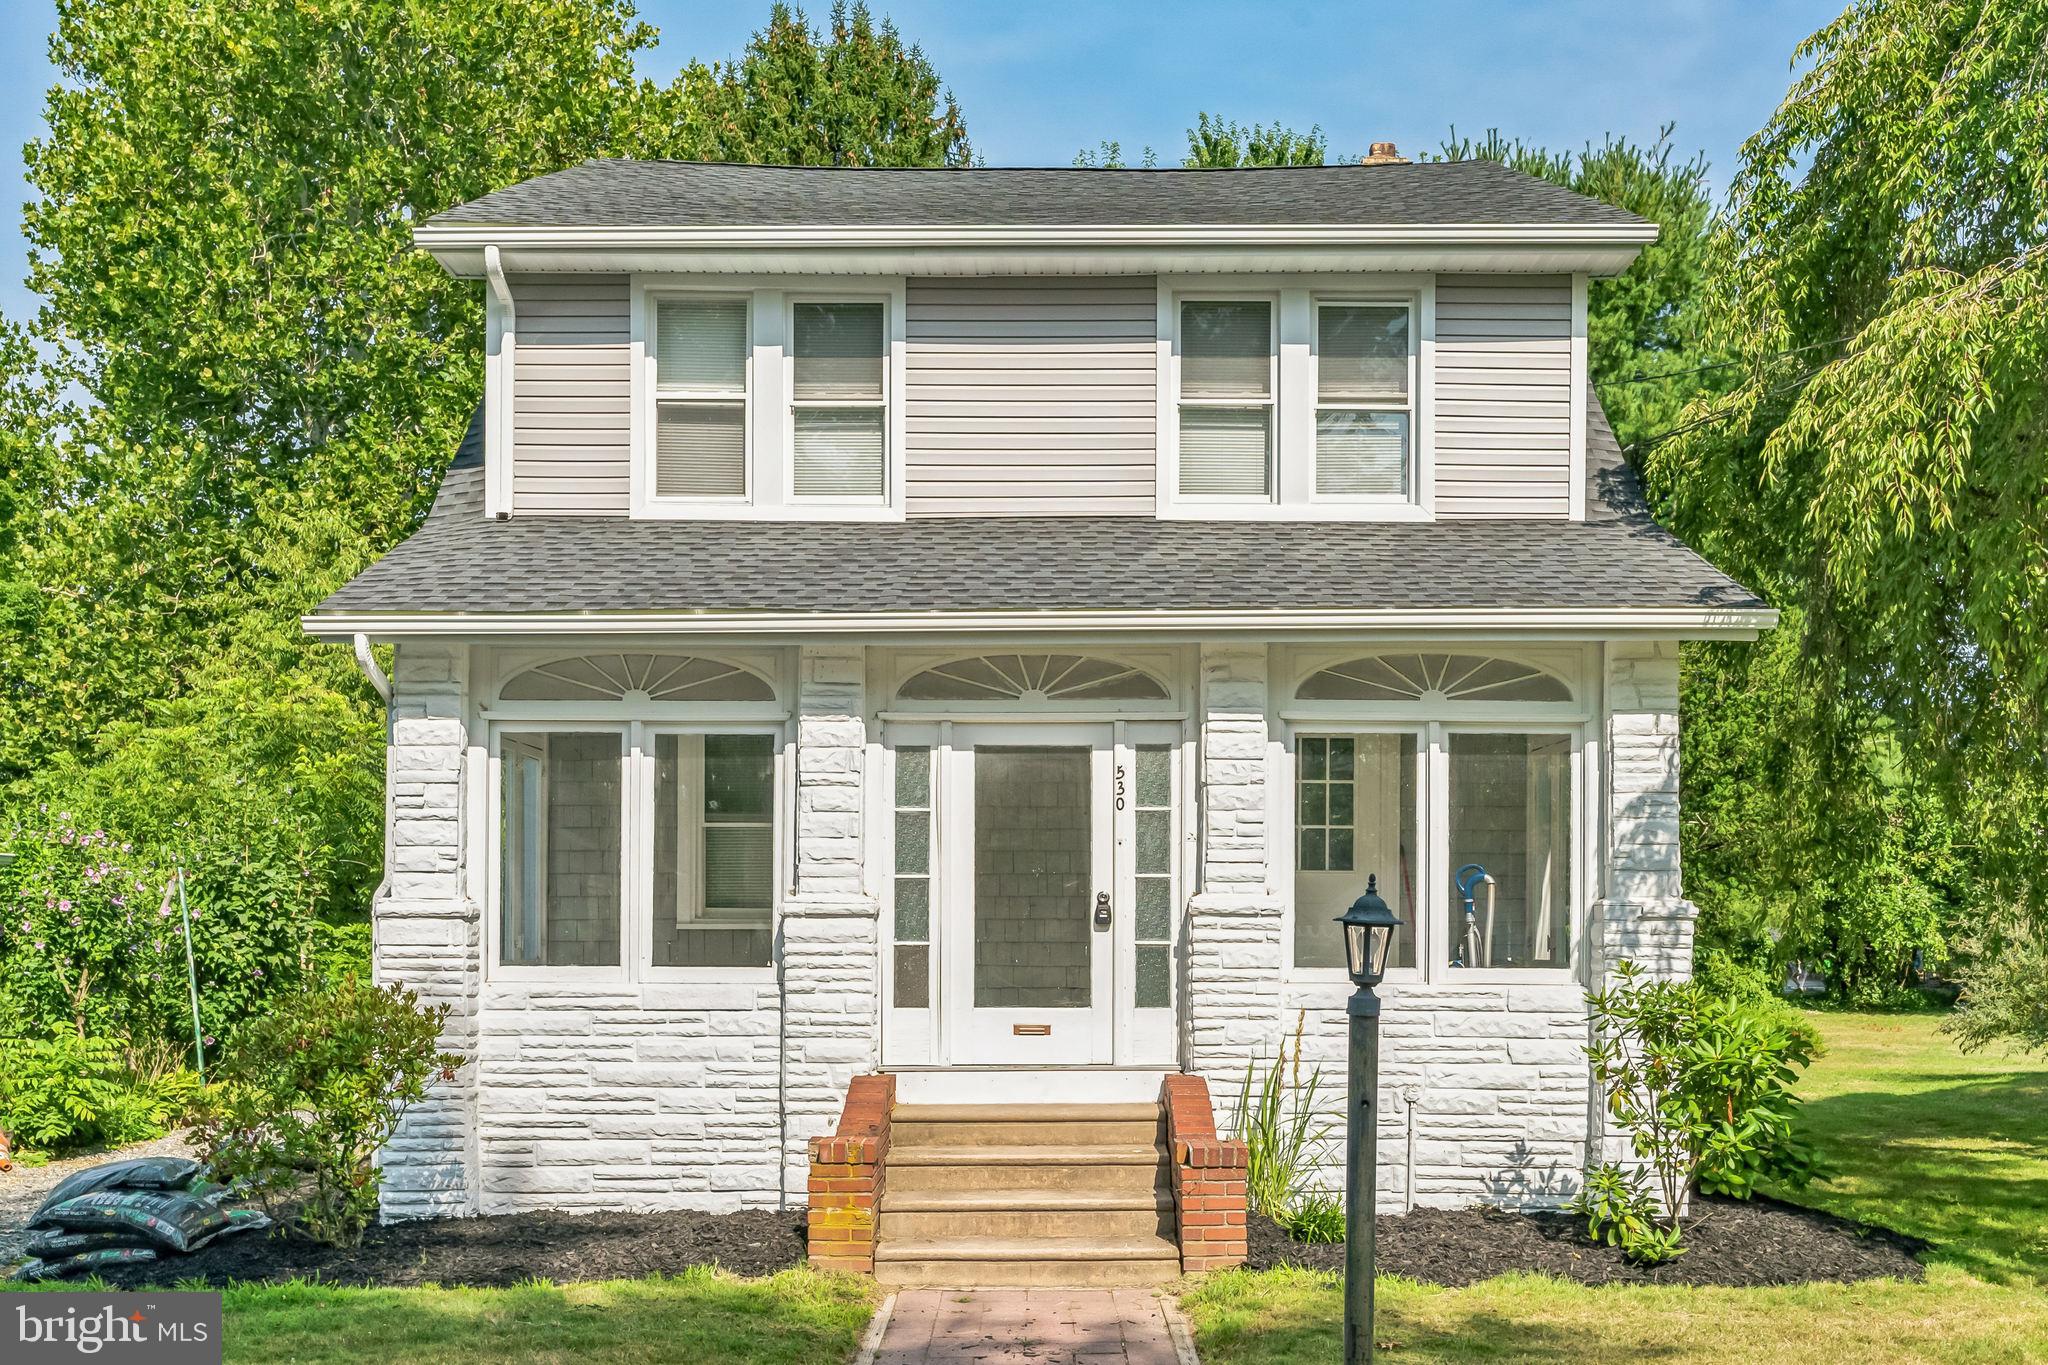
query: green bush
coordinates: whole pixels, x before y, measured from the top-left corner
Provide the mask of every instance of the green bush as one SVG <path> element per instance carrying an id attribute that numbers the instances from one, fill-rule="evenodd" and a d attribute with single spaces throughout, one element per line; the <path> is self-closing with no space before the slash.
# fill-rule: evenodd
<path id="1" fill-rule="evenodd" d="M 1671 1261 L 1684 1253 L 1681 1234 L 1675 1224 L 1667 1225 L 1649 1188 L 1647 1171 L 1641 1166 L 1624 1167 L 1607 1162 L 1588 1172 L 1584 1186 L 1571 1203 L 1571 1211 L 1586 1218 L 1589 1238 L 1621 1249 L 1627 1258 L 1645 1266 Z"/>
<path id="2" fill-rule="evenodd" d="M 1247 1144 L 1247 1197 L 1251 1209 L 1286 1227 L 1299 1201 L 1310 1196 L 1314 1170 L 1331 1139 L 1330 1126 L 1316 1115 L 1315 1099 L 1321 1084 L 1321 1068 L 1312 1069 L 1304 1083 L 1301 1071 L 1302 1036 L 1305 1026 L 1305 1012 L 1297 1019 L 1291 1060 L 1284 1040 L 1272 1065 L 1261 1074 L 1257 1057 L 1250 1057 L 1228 1126 L 1233 1136 Z"/>
<path id="3" fill-rule="evenodd" d="M 1717 999 L 1698 983 L 1648 980 L 1631 963 L 1623 962 L 1615 986 L 1588 996 L 1593 1035 L 1588 1054 L 1609 1110 L 1656 1181 L 1661 1227 L 1675 1238 L 1679 1231 L 1678 1212 L 1693 1189 L 1746 1198 L 1765 1177 L 1799 1185 L 1816 1175 L 1813 1153 L 1794 1133 L 1793 1119 L 1798 1099 L 1790 1089 L 1799 1072 L 1819 1051 L 1818 1034 L 1804 1018 L 1776 1001 L 1740 1004 Z"/>
<path id="4" fill-rule="evenodd" d="M 218 1178 L 239 1181 L 267 1203 L 297 1195 L 306 1176 L 312 1182 L 298 1213 L 300 1227 L 314 1239 L 336 1245 L 354 1245 L 377 1212 L 380 1177 L 373 1155 L 392 1135 L 406 1109 L 423 1098 L 432 1081 L 452 1079 L 462 1059 L 436 1050 L 448 1008 L 422 1006 L 414 993 L 399 987 L 376 988 L 352 976 L 330 990 L 299 991 L 276 998 L 266 1013 L 248 1021 L 233 1035 L 195 1139 Z"/>
<path id="5" fill-rule="evenodd" d="M 1779 998 L 1783 972 L 1767 961 L 1758 961 L 1721 948 L 1706 948 L 1699 952 L 1695 960 L 1693 977 L 1709 995 L 1731 1002 L 1771 1001 Z"/>
<path id="6" fill-rule="evenodd" d="M 198 1095 L 197 1076 L 180 1068 L 154 1076 L 139 1072 L 128 1050 L 118 1041 L 103 1037 L 87 1037 L 59 1028 L 46 1037 L 0 1040 L 7 1063 L 0 1071 L 0 1127 L 26 1148 L 57 1155 L 90 1148 L 114 1148 L 160 1136 L 186 1113 Z"/>

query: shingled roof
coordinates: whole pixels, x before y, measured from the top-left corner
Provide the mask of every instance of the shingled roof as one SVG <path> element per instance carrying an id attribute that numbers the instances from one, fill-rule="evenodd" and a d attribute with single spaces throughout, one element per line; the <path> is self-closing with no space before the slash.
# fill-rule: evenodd
<path id="1" fill-rule="evenodd" d="M 1438 521 L 1429 523 L 1215 522 L 1123 517 L 918 519 L 898 523 L 768 522 L 529 516 L 494 522 L 481 516 L 480 424 L 474 423 L 430 517 L 419 531 L 320 605 L 314 617 L 434 614 L 480 615 L 798 613 L 803 614 L 1216 611 L 1611 610 L 1674 608 L 1752 610 L 1766 605 L 1652 522 L 1596 402 L 1590 408 L 1589 520 Z"/>
<path id="2" fill-rule="evenodd" d="M 1205 170 L 1137 170 L 1077 168 L 820 168 L 663 161 L 594 160 L 502 189 L 435 215 L 428 226 L 760 228 L 826 226 L 837 228 L 1020 226 L 1268 226 L 1310 227 L 1585 226 L 1650 228 L 1644 219 L 1494 162 L 1474 161 Z"/>

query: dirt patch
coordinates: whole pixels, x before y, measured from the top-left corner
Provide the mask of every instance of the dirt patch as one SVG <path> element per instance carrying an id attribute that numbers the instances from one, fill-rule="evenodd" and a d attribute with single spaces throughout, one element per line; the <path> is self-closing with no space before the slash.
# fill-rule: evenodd
<path id="1" fill-rule="evenodd" d="M 731 1214 L 677 1213 L 538 1213 L 410 1222 L 372 1228 L 359 1248 L 329 1248 L 294 1237 L 251 1234 L 221 1240 L 189 1256 L 168 1256 L 159 1263 L 105 1271 L 104 1278 L 120 1288 L 201 1280 L 210 1285 L 306 1278 L 333 1285 L 402 1287 L 424 1285 L 499 1287 L 540 1279 L 562 1283 L 673 1274 L 691 1266 L 714 1265 L 739 1275 L 762 1275 L 803 1263 L 807 1252 L 803 1212 L 749 1211 Z"/>
<path id="2" fill-rule="evenodd" d="M 1891 1278 L 1919 1281 L 1925 1269 L 1914 1256 L 1929 1244 L 1900 1233 L 1769 1200 L 1740 1201 L 1700 1199 L 1685 1230 L 1686 1253 L 1673 1262 L 1649 1269 L 1632 1265 L 1616 1250 L 1588 1240 L 1582 1220 L 1564 1213 L 1514 1213 L 1488 1208 L 1451 1210 L 1423 1209 L 1375 1220 L 1379 1273 L 1403 1275 L 1426 1283 L 1458 1287 L 1513 1271 L 1543 1272 L 1586 1284 L 1654 1284 L 1746 1287 Z M 1249 1264 L 1258 1270 L 1287 1265 L 1342 1272 L 1344 1244 L 1308 1245 L 1293 1241 L 1273 1221 L 1254 1215 L 1249 1230 Z"/>

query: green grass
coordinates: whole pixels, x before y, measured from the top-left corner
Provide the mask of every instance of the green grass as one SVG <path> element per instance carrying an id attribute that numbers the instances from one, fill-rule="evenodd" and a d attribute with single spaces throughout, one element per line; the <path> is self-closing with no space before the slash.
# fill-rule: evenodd
<path id="1" fill-rule="evenodd" d="M 1952 1265 L 1995 1283 L 2048 1284 L 2048 1061 L 1993 1053 L 1962 1054 L 1940 1029 L 1939 1015 L 1816 1012 L 1812 1016 L 1830 1049 L 1801 1081 L 1802 1123 L 1835 1173 L 1832 1180 L 1781 1197 L 1899 1229 L 1938 1243 L 1929 1263 Z"/>
<path id="2" fill-rule="evenodd" d="M 389 1360 L 412 1365 L 530 1365 L 546 1362 L 715 1362 L 719 1365 L 817 1365 L 850 1359 L 874 1310 L 872 1285 L 855 1277 L 791 1270 L 763 1279 L 742 1279 L 700 1268 L 669 1277 L 558 1286 L 539 1282 L 508 1289 L 431 1288 L 347 1289 L 308 1283 L 234 1286 L 224 1293 L 225 1361 L 230 1365 L 339 1365 Z"/>
<path id="3" fill-rule="evenodd" d="M 1830 1049 L 1802 1082 L 1806 1127 L 1836 1177 L 1786 1198 L 1908 1231 L 1936 1242 L 1926 1284 L 1887 1282 L 1764 1289 L 1589 1288 L 1539 1276 L 1507 1276 L 1459 1291 L 1382 1279 L 1377 1334 L 1392 1359 L 1420 1361 L 1841 1361 L 2048 1361 L 2048 1062 L 1990 1055 L 1964 1056 L 1939 1031 L 1939 1016 L 1827 1012 L 1812 1015 Z M 1337 1277 L 1298 1271 L 1216 1275 L 1183 1298 L 1206 1365 L 1327 1365 L 1340 1355 L 1341 1286 Z"/>

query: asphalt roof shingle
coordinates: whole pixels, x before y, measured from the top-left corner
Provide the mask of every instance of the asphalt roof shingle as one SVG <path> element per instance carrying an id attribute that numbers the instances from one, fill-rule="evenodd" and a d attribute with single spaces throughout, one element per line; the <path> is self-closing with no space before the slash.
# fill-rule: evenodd
<path id="1" fill-rule="evenodd" d="M 432 217 L 431 226 L 629 227 L 1296 226 L 1424 227 L 1452 225 L 1645 226 L 1641 218 L 1494 162 L 1475 161 L 1208 170 L 1116 170 L 1085 168 L 816 168 L 663 161 L 596 160 L 506 187 Z"/>

